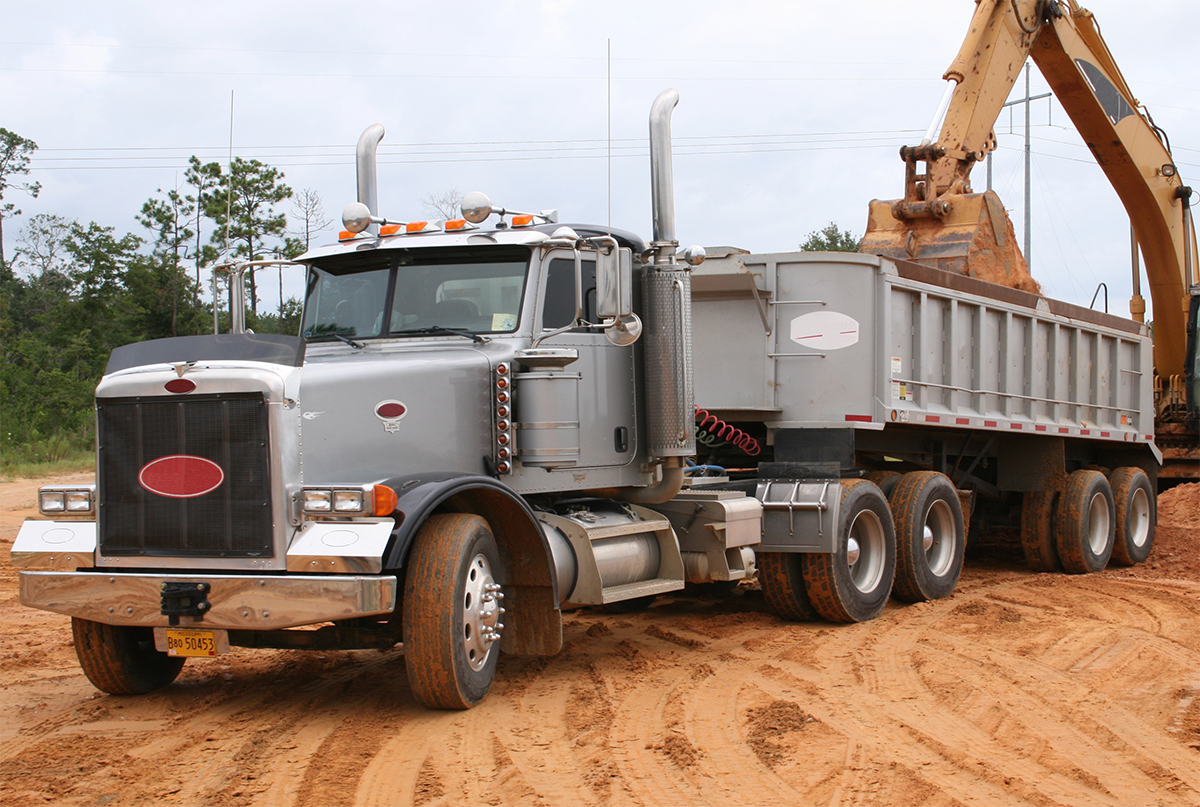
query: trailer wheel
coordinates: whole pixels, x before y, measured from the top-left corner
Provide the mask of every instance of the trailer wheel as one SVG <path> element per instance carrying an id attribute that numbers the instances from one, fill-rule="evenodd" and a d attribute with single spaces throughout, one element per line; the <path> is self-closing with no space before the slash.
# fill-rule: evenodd
<path id="1" fill-rule="evenodd" d="M 811 621 L 818 616 L 808 596 L 803 571 L 804 553 L 778 553 L 772 552 L 756 554 L 757 572 L 763 594 L 768 605 L 783 619 L 794 621 Z"/>
<path id="2" fill-rule="evenodd" d="M 965 529 L 958 492 L 949 478 L 939 472 L 924 471 L 905 474 L 899 481 L 889 499 L 895 526 L 897 550 L 896 575 L 893 592 L 897 599 L 912 603 L 945 597 L 952 593 L 960 576 L 965 548 Z"/>
<path id="3" fill-rule="evenodd" d="M 865 474 L 864 479 L 875 483 L 889 500 L 896 486 L 904 474 L 895 471 L 879 470 L 875 470 Z"/>
<path id="4" fill-rule="evenodd" d="M 1102 570 L 1107 564 L 1113 551 L 1115 527 L 1113 495 L 1107 479 L 1099 471 L 1079 470 L 1068 475 L 1065 490 L 1057 507 L 1055 532 L 1059 556 L 1065 571 L 1072 574 L 1084 574 Z"/>
<path id="5" fill-rule="evenodd" d="M 156 650 L 151 627 L 115 626 L 72 617 L 72 631 L 76 654 L 84 674 L 96 688 L 113 695 L 141 695 L 168 685 L 175 680 L 186 661 L 186 657 L 172 657 Z"/>
<path id="6" fill-rule="evenodd" d="M 1062 565 L 1059 559 L 1055 531 L 1055 512 L 1058 495 L 1057 491 L 1046 490 L 1024 492 L 1022 504 L 1021 523 L 1021 542 L 1027 565 L 1032 572 L 1053 572 L 1062 571 Z"/>
<path id="7" fill-rule="evenodd" d="M 877 616 L 885 605 L 891 590 L 895 571 L 896 547 L 894 527 L 887 501 L 879 487 L 867 480 L 845 480 L 842 484 L 837 530 L 837 550 L 832 554 L 812 553 L 803 561 L 803 573 L 809 598 L 816 611 L 828 621 L 843 623 L 867 621 Z"/>
<path id="8" fill-rule="evenodd" d="M 1115 470 L 1109 479 L 1115 504 L 1115 535 L 1112 561 L 1122 566 L 1131 566 L 1145 561 L 1152 550 L 1156 523 L 1156 500 L 1149 477 L 1139 468 L 1123 467 Z"/>
<path id="9" fill-rule="evenodd" d="M 466 710 L 483 699 L 490 690 L 498 660 L 503 598 L 498 580 L 500 567 L 497 545 L 488 523 L 479 516 L 467 514 L 444 514 L 432 516 L 418 531 L 408 564 L 404 595 L 403 645 L 409 681 L 417 701 L 429 708 Z"/>

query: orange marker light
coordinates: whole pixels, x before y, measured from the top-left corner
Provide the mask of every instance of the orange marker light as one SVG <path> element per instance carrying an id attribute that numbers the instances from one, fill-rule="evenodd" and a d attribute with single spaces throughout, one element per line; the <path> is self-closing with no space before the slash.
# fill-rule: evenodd
<path id="1" fill-rule="evenodd" d="M 466 227 L 467 223 L 466 219 L 458 219 L 454 220 L 447 220 L 443 228 L 447 231 L 451 231 L 460 230 Z"/>
<path id="2" fill-rule="evenodd" d="M 517 227 L 524 226 L 528 226 L 532 224 L 534 219 L 533 215 L 521 215 L 517 216 L 514 216 L 512 220 L 512 226 Z"/>
<path id="3" fill-rule="evenodd" d="M 374 485 L 374 515 L 378 517 L 384 517 L 390 515 L 396 508 L 398 504 L 398 497 L 395 491 L 390 487 L 383 485 Z"/>
<path id="4" fill-rule="evenodd" d="M 407 224 L 406 229 L 406 233 L 413 233 L 423 231 L 427 226 L 429 222 L 423 221 L 418 222 L 412 222 Z"/>
<path id="5" fill-rule="evenodd" d="M 354 239 L 358 234 L 347 230 L 339 231 L 338 237 L 339 241 L 345 241 Z"/>
<path id="6" fill-rule="evenodd" d="M 390 225 L 385 225 L 380 228 L 380 236 L 389 236 L 395 234 L 400 230 L 401 226 L 400 224 L 388 224 Z"/>

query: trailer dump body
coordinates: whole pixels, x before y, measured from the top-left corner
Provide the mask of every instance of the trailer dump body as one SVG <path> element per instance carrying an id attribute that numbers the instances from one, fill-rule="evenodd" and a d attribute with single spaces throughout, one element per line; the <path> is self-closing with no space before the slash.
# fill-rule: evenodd
<path id="1" fill-rule="evenodd" d="M 896 425 L 922 425 L 1007 433 L 1044 433 L 1129 444 L 1153 441 L 1151 342 L 1137 323 L 928 267 L 854 253 L 731 254 L 710 259 L 694 272 L 694 303 L 697 404 L 727 420 L 763 422 L 771 431 L 793 429 L 885 429 Z"/>

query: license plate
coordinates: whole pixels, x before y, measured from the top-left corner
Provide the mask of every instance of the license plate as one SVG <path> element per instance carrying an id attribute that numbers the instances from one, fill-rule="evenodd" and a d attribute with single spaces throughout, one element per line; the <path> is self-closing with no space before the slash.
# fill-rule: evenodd
<path id="1" fill-rule="evenodd" d="M 229 651 L 227 631 L 161 628 L 155 630 L 156 648 L 170 656 L 185 657 L 211 657 Z"/>

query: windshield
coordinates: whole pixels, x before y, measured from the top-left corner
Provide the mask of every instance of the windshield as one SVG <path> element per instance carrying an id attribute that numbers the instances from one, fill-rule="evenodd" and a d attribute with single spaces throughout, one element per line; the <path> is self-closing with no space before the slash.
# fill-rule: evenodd
<path id="1" fill-rule="evenodd" d="M 435 333 L 446 329 L 474 333 L 508 333 L 517 330 L 528 265 L 528 251 L 515 252 L 465 257 L 461 256 L 422 256 L 409 253 L 381 256 L 377 253 L 348 267 L 345 262 L 316 266 L 310 270 L 304 310 L 303 332 L 306 339 L 366 338 L 413 333 Z"/>

